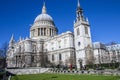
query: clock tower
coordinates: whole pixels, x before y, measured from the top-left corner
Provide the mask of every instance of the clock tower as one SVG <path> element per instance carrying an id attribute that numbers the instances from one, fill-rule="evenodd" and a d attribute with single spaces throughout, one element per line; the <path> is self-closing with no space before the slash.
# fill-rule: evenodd
<path id="1" fill-rule="evenodd" d="M 78 3 L 76 13 L 76 20 L 74 22 L 74 36 L 75 44 L 76 62 L 77 68 L 81 68 L 85 65 L 93 63 L 93 58 L 94 60 L 93 56 L 92 43 L 91 38 L 90 25 L 88 19 L 84 17 L 83 10 L 80 6 L 80 4 L 79 0 L 78 1 Z"/>

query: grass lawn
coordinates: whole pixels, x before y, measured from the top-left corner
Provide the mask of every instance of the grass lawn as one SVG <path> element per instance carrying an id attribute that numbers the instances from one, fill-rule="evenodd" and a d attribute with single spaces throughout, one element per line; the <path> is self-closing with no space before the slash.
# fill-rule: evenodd
<path id="1" fill-rule="evenodd" d="M 100 76 L 96 75 L 69 75 L 65 74 L 67 75 L 61 74 L 33 74 L 29 75 L 26 75 L 12 76 L 12 80 L 120 80 L 120 76 L 108 76 L 98 75 Z"/>

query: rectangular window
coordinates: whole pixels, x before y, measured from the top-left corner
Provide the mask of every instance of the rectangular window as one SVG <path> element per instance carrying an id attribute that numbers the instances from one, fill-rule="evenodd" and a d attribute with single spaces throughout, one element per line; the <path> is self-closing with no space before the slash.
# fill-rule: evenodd
<path id="1" fill-rule="evenodd" d="M 54 50 L 54 48 L 51 49 Z"/>
<path id="2" fill-rule="evenodd" d="M 31 56 L 31 61 L 34 62 L 34 56 Z"/>
<path id="3" fill-rule="evenodd" d="M 78 46 L 80 46 L 80 42 L 78 42 Z"/>
<path id="4" fill-rule="evenodd" d="M 62 56 L 63 55 L 59 54 L 59 60 L 62 60 Z"/>
<path id="5" fill-rule="evenodd" d="M 58 47 L 61 48 L 61 41 L 58 41 Z"/>
<path id="6" fill-rule="evenodd" d="M 52 61 L 54 61 L 54 55 L 52 55 Z"/>
<path id="7" fill-rule="evenodd" d="M 51 50 L 54 50 L 54 42 L 51 42 Z"/>
<path id="8" fill-rule="evenodd" d="M 77 36 L 80 35 L 80 32 L 78 27 L 77 30 Z"/>
<path id="9" fill-rule="evenodd" d="M 89 28 L 85 27 L 85 34 L 88 34 L 88 29 Z"/>
<path id="10" fill-rule="evenodd" d="M 64 43 L 64 47 L 66 47 L 67 41 L 65 38 Z"/>

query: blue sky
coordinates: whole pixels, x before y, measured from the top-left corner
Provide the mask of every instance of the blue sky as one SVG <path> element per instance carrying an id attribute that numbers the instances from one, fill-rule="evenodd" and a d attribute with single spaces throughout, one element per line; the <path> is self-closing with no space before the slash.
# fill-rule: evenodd
<path id="1" fill-rule="evenodd" d="M 16 41 L 20 38 L 18 37 L 21 36 L 25 38 L 26 36 L 29 37 L 30 24 L 33 24 L 35 18 L 41 13 L 41 9 L 43 4 L 43 0 L 0 0 L 0 45 L 4 43 L 4 42 L 8 42 L 10 39 L 13 33 Z M 120 0 L 80 0 L 81 7 L 84 9 L 84 15 L 89 18 L 89 20 L 91 27 L 92 42 L 99 41 L 104 43 L 108 43 L 112 41 L 120 42 Z M 73 31 L 73 21 L 75 20 L 76 12 L 75 14 L 77 4 L 77 0 L 45 0 L 47 9 L 47 13 L 52 16 L 56 25 L 59 30 L 59 34 L 63 32 L 69 31 L 67 30 Z"/>

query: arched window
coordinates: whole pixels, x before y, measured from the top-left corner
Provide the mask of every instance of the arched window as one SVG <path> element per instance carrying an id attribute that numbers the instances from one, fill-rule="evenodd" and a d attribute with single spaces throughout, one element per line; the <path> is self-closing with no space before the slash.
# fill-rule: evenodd
<path id="1" fill-rule="evenodd" d="M 88 34 L 88 29 L 89 28 L 85 27 L 85 34 Z"/>

